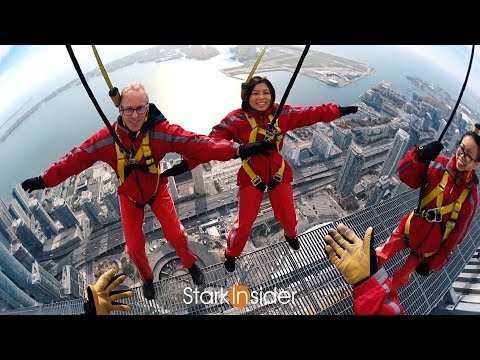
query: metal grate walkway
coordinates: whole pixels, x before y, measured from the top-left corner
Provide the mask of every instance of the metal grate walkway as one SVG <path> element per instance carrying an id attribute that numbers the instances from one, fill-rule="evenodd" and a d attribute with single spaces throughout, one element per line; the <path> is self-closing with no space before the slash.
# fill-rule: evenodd
<path id="1" fill-rule="evenodd" d="M 325 254 L 323 237 L 331 225 L 326 225 L 303 233 L 299 237 L 301 249 L 295 252 L 284 242 L 275 244 L 241 256 L 236 262 L 236 270 L 232 273 L 226 272 L 222 264 L 215 264 L 204 269 L 206 280 L 202 287 L 194 286 L 188 274 L 162 280 L 154 284 L 156 291 L 156 299 L 148 301 L 143 297 L 141 287 L 133 289 L 135 296 L 127 301 L 132 307 L 132 313 L 111 313 L 119 315 L 209 315 L 213 314 L 234 315 L 246 314 L 253 315 L 353 315 L 352 305 L 351 286 L 347 284 Z M 478 211 L 467 237 L 443 270 L 426 278 L 413 274 L 408 285 L 399 289 L 399 297 L 407 314 L 428 314 L 442 299 L 480 244 L 480 215 Z M 417 205 L 418 191 L 408 191 L 393 198 L 357 212 L 334 223 L 342 222 L 356 231 L 358 235 L 363 235 L 368 226 L 375 226 L 375 246 L 385 241 L 389 236 L 403 215 Z M 0 314 L 66 315 L 83 313 L 83 300 L 74 300 L 4 312 Z M 228 299 L 228 292 L 234 285 L 242 285 L 248 288 L 252 296 L 249 303 L 245 306 L 233 307 Z M 407 253 L 405 251 L 398 254 L 385 265 L 390 276 L 402 264 Z"/>

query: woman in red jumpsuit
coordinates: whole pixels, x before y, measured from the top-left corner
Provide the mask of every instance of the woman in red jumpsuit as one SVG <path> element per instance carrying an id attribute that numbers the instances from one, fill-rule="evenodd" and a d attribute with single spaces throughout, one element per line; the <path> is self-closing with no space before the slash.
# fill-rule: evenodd
<path id="1" fill-rule="evenodd" d="M 140 158 L 139 164 L 120 166 L 118 150 L 109 129 L 105 127 L 94 134 L 81 145 L 76 147 L 46 170 L 41 176 L 25 180 L 22 184 L 23 189 L 29 192 L 39 189 L 56 186 L 71 176 L 76 175 L 88 168 L 98 161 L 107 162 L 116 172 L 121 184 L 117 190 L 119 198 L 123 228 L 128 254 L 138 269 L 143 283 L 143 294 L 148 299 L 153 299 L 155 294 L 152 271 L 145 250 L 145 237 L 143 232 L 144 206 L 148 203 L 160 223 L 166 240 L 172 244 L 181 260 L 184 267 L 188 269 L 196 285 L 204 283 L 204 276 L 200 268 L 195 264 L 197 257 L 188 249 L 186 232 L 179 220 L 167 186 L 168 181 L 160 176 L 159 171 L 150 172 L 145 158 L 151 158 L 148 154 Z M 167 153 L 176 152 L 200 162 L 206 162 L 212 160 L 229 160 L 239 156 L 243 158 L 273 148 L 270 143 L 255 143 L 245 147 L 232 141 L 220 140 L 198 135 L 168 122 L 154 104 L 149 103 L 148 92 L 142 84 L 133 83 L 123 88 L 119 110 L 120 114 L 113 126 L 124 146 L 135 156 L 141 149 L 145 155 L 146 150 L 143 141 L 148 135 L 153 166 L 157 166 Z"/>
<path id="2" fill-rule="evenodd" d="M 456 150 L 455 155 L 449 158 L 439 154 L 444 145 L 436 141 L 421 147 L 414 146 L 398 164 L 399 176 L 402 182 L 415 189 L 421 187 L 428 162 L 427 186 L 422 192 L 423 201 L 420 212 L 415 212 L 404 215 L 389 239 L 376 249 L 380 267 L 389 259 L 401 250 L 409 248 L 410 252 L 405 263 L 393 274 L 393 282 L 395 287 L 407 285 L 411 273 L 415 270 L 421 275 L 428 276 L 431 271 L 440 270 L 445 266 L 454 250 L 461 244 L 470 227 L 471 222 L 478 205 L 477 189 L 478 179 L 474 171 L 480 167 L 480 138 L 477 133 L 480 125 L 476 124 L 475 130 L 467 132 L 462 138 Z"/>
<path id="3" fill-rule="evenodd" d="M 297 220 L 293 198 L 293 190 L 291 184 L 293 180 L 293 171 L 289 164 L 285 161 L 280 153 L 285 135 L 288 131 L 322 122 L 330 122 L 344 115 L 354 113 L 359 109 L 355 106 L 343 107 L 331 103 L 315 106 L 296 106 L 284 105 L 278 120 L 277 137 L 272 140 L 277 143 L 277 149 L 248 160 L 248 165 L 252 172 L 250 176 L 244 165 L 238 170 L 237 183 L 239 187 L 239 213 L 228 236 L 224 264 L 227 271 L 231 272 L 235 271 L 235 258 L 239 257 L 246 244 L 251 229 L 258 214 L 265 190 L 267 191 L 275 217 L 281 224 L 287 242 L 294 250 L 298 250 L 300 246 L 297 236 Z M 262 130 L 266 129 L 279 105 L 275 103 L 275 89 L 269 80 L 264 77 L 254 76 L 251 80 L 243 89 L 242 104 L 241 108 L 231 112 L 217 125 L 213 127 L 209 137 L 232 140 L 242 144 L 265 139 L 265 134 Z M 178 164 L 178 170 L 169 171 L 168 175 L 175 175 L 193 168 L 199 163 L 185 158 L 186 162 Z"/>

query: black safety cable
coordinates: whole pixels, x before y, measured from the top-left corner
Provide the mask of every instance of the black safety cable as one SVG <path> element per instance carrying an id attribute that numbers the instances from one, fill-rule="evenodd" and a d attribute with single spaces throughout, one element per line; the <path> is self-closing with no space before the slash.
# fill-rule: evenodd
<path id="1" fill-rule="evenodd" d="M 281 113 L 283 107 L 285 103 L 291 89 L 293 85 L 301 67 L 304 60 L 309 50 L 310 46 L 311 45 L 306 45 L 301 56 L 294 72 L 291 78 L 282 98 L 279 106 L 276 111 L 272 120 L 267 127 L 267 130 L 271 130 L 273 129 L 278 118 Z"/>
<path id="2" fill-rule="evenodd" d="M 111 125 L 100 107 L 87 82 L 77 60 L 75 56 L 72 48 L 70 45 L 66 45 L 69 54 L 73 64 L 79 76 L 82 83 L 90 98 L 101 117 L 111 134 L 114 140 L 124 153 L 128 159 L 132 154 L 126 148 L 118 137 L 115 131 Z"/>
<path id="3" fill-rule="evenodd" d="M 437 141 L 440 143 L 453 119 L 462 97 L 467 84 L 472 64 L 474 56 L 475 45 L 472 45 L 471 54 L 469 63 L 465 79 L 458 98 L 456 103 L 452 111 L 451 115 Z M 422 185 L 420 189 L 419 199 L 417 207 L 417 212 L 421 211 L 420 210 L 423 192 L 426 186 L 428 178 L 428 171 L 430 160 L 426 165 L 426 170 L 424 173 L 423 178 Z"/>

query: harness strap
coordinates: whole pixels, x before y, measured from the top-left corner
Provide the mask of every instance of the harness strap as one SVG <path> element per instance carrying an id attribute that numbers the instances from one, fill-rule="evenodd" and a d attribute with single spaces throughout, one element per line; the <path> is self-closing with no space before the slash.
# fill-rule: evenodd
<path id="1" fill-rule="evenodd" d="M 463 189 L 459 197 L 453 202 L 447 205 L 442 206 L 444 194 L 444 190 L 448 181 L 448 173 L 446 170 L 439 184 L 426 196 L 422 200 L 421 205 L 421 209 L 423 208 L 435 198 L 437 207 L 438 208 L 425 210 L 418 212 L 413 210 L 408 217 L 405 225 L 404 234 L 404 242 L 409 248 L 410 236 L 410 226 L 413 216 L 416 215 L 427 218 L 430 222 L 441 222 L 443 215 L 452 213 L 449 219 L 445 224 L 445 228 L 442 240 L 442 245 L 448 238 L 456 223 L 459 213 L 464 202 L 470 193 L 470 189 Z M 438 249 L 432 252 L 414 254 L 420 258 L 427 258 L 432 256 L 440 249 Z M 429 219 L 432 214 L 435 215 L 435 219 Z"/>
<path id="2" fill-rule="evenodd" d="M 249 136 L 249 143 L 256 142 L 257 140 L 257 135 L 261 134 L 265 136 L 265 139 L 270 138 L 268 140 L 275 139 L 278 152 L 280 143 L 283 137 L 281 130 L 278 126 L 275 126 L 273 131 L 268 131 L 258 125 L 254 118 L 250 117 L 244 111 L 244 114 L 248 121 L 252 129 Z M 243 160 L 242 165 L 245 171 L 250 178 L 253 185 L 263 191 L 267 188 L 258 175 L 254 172 L 249 163 L 250 158 Z M 280 167 L 277 171 L 272 180 L 273 181 L 269 184 L 269 188 L 274 183 L 280 183 L 283 177 L 285 166 L 285 162 L 282 157 L 282 163 Z M 269 120 L 272 121 L 273 115 L 269 114 Z"/>
<path id="3" fill-rule="evenodd" d="M 119 176 L 119 181 L 121 185 L 125 180 L 125 167 L 136 167 L 142 171 L 147 171 L 153 174 L 156 174 L 160 172 L 154 161 L 151 150 L 150 143 L 150 134 L 148 131 L 147 134 L 143 137 L 142 141 L 141 146 L 136 153 L 133 159 L 128 158 L 121 150 L 119 146 L 115 143 L 116 150 L 117 156 L 117 172 Z M 146 164 L 140 164 L 140 161 L 143 156 Z M 115 125 L 115 130 L 117 133 L 118 127 L 118 121 Z"/>
<path id="4" fill-rule="evenodd" d="M 448 178 L 449 174 L 447 171 L 445 171 L 439 184 L 428 194 L 422 199 L 420 208 L 423 208 L 428 204 L 435 198 L 436 198 L 436 203 L 437 207 L 441 207 L 443 202 L 443 196 L 444 190 L 448 182 Z"/>

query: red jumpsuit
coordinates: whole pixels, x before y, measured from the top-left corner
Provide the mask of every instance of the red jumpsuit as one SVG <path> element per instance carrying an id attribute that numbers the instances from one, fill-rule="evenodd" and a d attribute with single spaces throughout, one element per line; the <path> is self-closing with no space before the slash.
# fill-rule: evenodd
<path id="1" fill-rule="evenodd" d="M 442 215 L 442 222 L 430 222 L 423 217 L 413 216 L 410 227 L 410 239 L 409 248 L 419 254 L 431 252 L 438 250 L 435 254 L 425 259 L 410 253 L 404 265 L 396 271 L 393 277 L 394 287 L 403 286 L 408 282 L 410 275 L 421 262 L 425 261 L 430 270 L 441 270 L 449 260 L 452 253 L 461 243 L 469 230 L 473 217 L 478 205 L 477 190 L 478 179 L 473 171 L 466 173 L 455 183 L 457 173 L 455 155 L 450 159 L 440 154 L 430 165 L 428 171 L 428 184 L 423 191 L 423 196 L 429 194 L 439 183 L 445 171 L 449 173 L 448 182 L 444 191 L 443 206 L 452 203 L 459 197 L 463 189 L 470 188 L 470 193 L 463 203 L 454 227 L 447 239 L 442 243 L 444 225 L 448 220 L 452 213 Z M 417 147 L 413 147 L 398 164 L 399 179 L 410 187 L 415 189 L 421 187 L 426 164 L 418 160 Z M 407 248 L 403 236 L 406 222 L 409 214 L 405 214 L 402 218 L 398 226 L 387 241 L 378 247 L 376 251 L 380 267 L 389 259 L 402 250 Z M 424 207 L 428 209 L 436 208 L 436 198 Z"/>
<path id="2" fill-rule="evenodd" d="M 132 200 L 142 205 L 147 204 L 152 198 L 158 183 L 157 195 L 151 206 L 152 211 L 158 219 L 162 227 L 165 239 L 169 241 L 175 249 L 185 268 L 190 268 L 197 258 L 188 248 L 186 234 L 182 225 L 179 220 L 167 186 L 168 178 L 159 178 L 157 174 L 145 172 L 138 168 L 134 168 L 129 173 L 125 168 L 125 180 L 117 189 L 119 197 L 126 247 L 130 257 L 137 267 L 143 282 L 152 278 L 152 270 L 149 265 L 145 250 L 145 237 L 143 232 L 144 210 L 143 206 L 136 205 Z M 178 125 L 170 124 L 154 104 L 150 104 L 148 118 L 137 135 L 131 133 L 124 127 L 121 117 L 118 118 L 118 134 L 125 147 L 134 154 L 140 148 L 142 140 L 146 133 L 150 130 L 150 146 L 154 161 L 157 166 L 167 153 L 174 152 L 187 156 L 199 162 L 207 162 L 211 160 L 218 160 L 225 161 L 236 157 L 236 152 L 239 145 L 231 141 L 224 141 L 214 140 L 185 130 Z M 106 162 L 117 172 L 117 155 L 114 141 L 108 129 L 104 127 L 79 146 L 74 148 L 67 154 L 45 171 L 42 177 L 47 187 L 53 187 L 88 168 L 98 161 Z M 143 157 L 140 162 L 146 164 Z"/>
<path id="3" fill-rule="evenodd" d="M 354 300 L 353 305 L 353 310 L 356 315 L 405 315 L 404 309 L 399 302 L 396 290 L 387 274 L 386 270 L 382 267 L 369 279 L 365 282 L 357 287 L 353 291 L 353 296 Z"/>
<path id="4" fill-rule="evenodd" d="M 226 255 L 238 258 L 245 246 L 251 229 L 258 214 L 264 193 L 254 186 L 242 166 L 237 173 L 237 184 L 239 188 L 239 213 L 228 236 L 227 243 Z M 340 117 L 340 111 L 338 105 L 329 103 L 321 105 L 307 107 L 284 105 L 282 112 L 278 119 L 277 124 L 284 136 L 279 144 L 279 152 L 282 148 L 285 135 L 288 131 L 322 122 L 330 122 Z M 293 180 L 293 170 L 286 161 L 282 181 L 273 189 L 267 189 L 275 218 L 279 221 L 287 237 L 294 238 L 297 234 L 297 220 L 293 198 L 293 190 L 291 184 Z M 219 124 L 213 127 L 209 137 L 232 140 L 243 145 L 249 143 L 249 138 L 252 128 L 242 109 L 237 109 L 228 114 Z M 249 161 L 252 169 L 261 179 L 265 186 L 269 184 L 280 167 L 283 159 L 280 153 L 276 151 L 270 151 L 269 155 L 257 155 Z M 274 114 L 279 104 L 275 104 L 263 113 L 252 110 L 248 111 L 248 116 L 254 118 L 258 126 L 265 129 L 270 122 L 269 115 Z M 191 170 L 199 163 L 186 159 Z M 258 134 L 256 141 L 264 140 L 264 135 Z"/>

